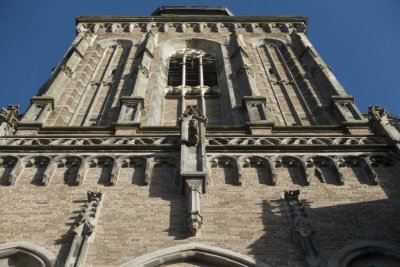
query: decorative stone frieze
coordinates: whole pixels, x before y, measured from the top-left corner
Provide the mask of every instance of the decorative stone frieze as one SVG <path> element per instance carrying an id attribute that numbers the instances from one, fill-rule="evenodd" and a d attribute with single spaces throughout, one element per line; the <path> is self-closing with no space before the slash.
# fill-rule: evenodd
<path id="1" fill-rule="evenodd" d="M 300 190 L 290 190 L 284 192 L 283 197 L 287 206 L 291 225 L 292 225 L 292 234 L 295 239 L 299 239 L 304 256 L 308 267 L 322 267 L 322 262 L 319 253 L 315 245 L 313 238 L 316 232 L 310 221 L 306 219 L 307 215 L 305 210 L 304 205 L 299 199 Z"/>
<path id="2" fill-rule="evenodd" d="M 200 110 L 197 106 L 188 106 L 179 119 L 181 130 L 181 155 L 180 168 L 181 183 L 188 198 L 188 208 L 187 223 L 191 233 L 195 236 L 198 232 L 201 226 L 203 217 L 200 214 L 200 201 L 201 193 L 204 193 L 206 189 L 208 168 L 207 165 L 205 143 L 205 125 L 207 120 Z"/>

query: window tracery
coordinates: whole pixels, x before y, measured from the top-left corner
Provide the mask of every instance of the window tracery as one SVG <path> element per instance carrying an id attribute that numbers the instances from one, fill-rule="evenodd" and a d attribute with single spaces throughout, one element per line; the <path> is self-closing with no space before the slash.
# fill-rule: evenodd
<path id="1" fill-rule="evenodd" d="M 178 50 L 169 58 L 168 66 L 169 64 L 168 75 L 168 86 L 176 87 L 177 86 L 205 86 L 212 87 L 218 85 L 217 72 L 217 64 L 215 56 L 210 55 L 201 50 L 189 49 L 184 49 Z"/>

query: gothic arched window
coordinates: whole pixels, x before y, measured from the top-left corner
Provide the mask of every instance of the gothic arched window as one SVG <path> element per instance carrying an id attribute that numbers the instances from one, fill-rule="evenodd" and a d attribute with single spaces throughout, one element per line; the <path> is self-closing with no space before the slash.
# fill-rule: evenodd
<path id="1" fill-rule="evenodd" d="M 217 70 L 217 65 L 215 57 L 205 53 L 204 51 L 191 49 L 185 49 L 183 50 L 179 50 L 173 55 L 169 58 L 168 81 L 168 86 L 205 86 L 212 87 L 218 85 Z"/>

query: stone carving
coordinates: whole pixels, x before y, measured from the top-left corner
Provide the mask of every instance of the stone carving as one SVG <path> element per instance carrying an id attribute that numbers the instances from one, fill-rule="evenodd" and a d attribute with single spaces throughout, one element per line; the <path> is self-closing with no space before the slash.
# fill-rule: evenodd
<path id="1" fill-rule="evenodd" d="M 71 78 L 73 74 L 73 72 L 70 67 L 69 67 L 65 65 L 64 65 L 62 66 L 61 66 L 60 70 L 66 74 L 69 78 Z"/>
<path id="2" fill-rule="evenodd" d="M 286 191 L 285 189 L 284 194 L 284 199 L 289 208 L 289 213 L 290 219 L 292 226 L 292 233 L 293 237 L 297 236 L 300 241 L 301 245 L 306 261 L 308 267 L 322 267 L 322 262 L 314 242 L 313 237 L 315 234 L 315 230 L 311 224 L 309 220 L 306 219 L 307 215 L 302 202 L 300 202 L 299 198 L 300 190 L 292 190 Z"/>
<path id="3" fill-rule="evenodd" d="M 197 236 L 196 235 L 200 229 L 203 222 L 203 218 L 200 214 L 200 202 L 202 189 L 203 185 L 202 186 L 203 180 L 195 178 L 191 179 L 192 178 L 185 178 L 186 188 L 186 193 L 188 197 L 188 209 L 187 222 L 190 231 L 193 236 Z"/>
<path id="4" fill-rule="evenodd" d="M 138 104 L 136 103 L 124 103 L 122 107 L 120 121 L 124 122 L 127 121 L 134 121 L 137 110 Z"/>
<path id="5" fill-rule="evenodd" d="M 135 65 L 134 72 L 134 73 L 138 73 L 140 72 L 144 77 L 149 78 L 150 74 L 148 70 L 144 65 L 140 64 L 136 66 Z"/>
<path id="6" fill-rule="evenodd" d="M 167 32 L 169 27 L 175 27 L 177 32 L 184 32 L 188 24 L 186 23 L 156 22 L 158 23 L 143 23 L 139 24 L 127 23 L 109 23 L 105 24 L 97 23 L 80 23 L 79 28 L 76 29 L 79 31 L 88 31 L 91 33 L 97 33 L 100 28 L 104 28 L 106 32 L 115 32 L 116 28 L 121 28 L 124 30 L 120 34 L 126 34 L 131 33 L 135 30 L 142 32 L 147 32 L 151 29 L 157 32 Z M 236 32 L 238 28 L 244 27 L 246 31 L 250 32 L 254 32 L 258 28 L 267 32 L 271 32 L 271 28 L 277 28 L 277 30 L 283 32 L 287 33 L 298 32 L 302 33 L 306 31 L 306 25 L 303 23 L 293 23 L 280 24 L 276 25 L 273 23 L 250 23 L 242 25 L 242 23 L 230 23 L 204 23 L 208 25 L 206 26 L 211 28 L 213 32 L 219 32 L 221 28 L 226 28 L 230 32 Z M 195 33 L 201 33 L 202 31 L 197 29 L 198 23 L 193 26 Z"/>
<path id="7" fill-rule="evenodd" d="M 198 130 L 196 123 L 196 120 L 192 119 L 189 122 L 188 135 L 188 139 L 186 143 L 187 146 L 195 146 L 197 145 L 199 141 Z"/>
<path id="8" fill-rule="evenodd" d="M 207 119 L 205 117 L 200 110 L 197 105 L 193 105 L 191 106 L 187 106 L 186 110 L 183 112 L 182 117 L 187 117 L 192 116 L 193 118 L 197 118 L 203 120 Z"/>
<path id="9" fill-rule="evenodd" d="M 374 130 L 379 134 L 383 134 L 387 136 L 391 139 L 395 146 L 398 152 L 400 149 L 400 116 L 395 116 L 391 114 L 386 110 L 380 107 L 375 105 L 376 106 L 369 106 L 369 112 L 368 112 L 371 125 Z"/>
<path id="10" fill-rule="evenodd" d="M 385 139 L 380 137 L 215 137 L 211 138 L 207 138 L 206 141 L 207 145 L 211 146 L 226 145 L 290 145 L 357 145 L 380 144 L 385 144 Z"/>
<path id="11" fill-rule="evenodd" d="M 65 266 L 71 267 L 74 266 L 83 266 L 84 264 L 89 245 L 89 243 L 93 242 L 97 223 L 99 216 L 101 207 L 104 197 L 103 193 L 94 191 L 87 191 L 87 201 L 81 213 L 79 222 L 77 224 L 73 229 L 75 235 Z"/>
<path id="12" fill-rule="evenodd" d="M 5 108 L 0 109 L 0 136 L 9 136 L 14 134 L 16 130 L 16 125 L 18 121 L 19 110 L 19 106 L 17 105 L 9 105 Z"/>
<path id="13" fill-rule="evenodd" d="M 28 146 L 37 145 L 60 146 L 88 146 L 103 145 L 107 146 L 112 145 L 176 145 L 179 143 L 179 139 L 176 137 L 149 137 L 117 138 L 31 138 L 25 137 L 23 138 L 14 138 L 0 139 L 0 145 L 13 146 Z"/>

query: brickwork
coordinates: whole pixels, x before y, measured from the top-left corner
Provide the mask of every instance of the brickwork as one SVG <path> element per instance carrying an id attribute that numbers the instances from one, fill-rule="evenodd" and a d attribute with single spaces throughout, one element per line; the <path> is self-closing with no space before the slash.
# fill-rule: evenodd
<path id="1" fill-rule="evenodd" d="M 210 12 L 225 12 L 223 16 L 184 16 L 180 16 L 124 17 L 82 17 L 77 19 L 77 38 L 20 120 L 12 107 L 0 110 L 0 216 L 0 256 L 2 243 L 29 241 L 54 253 L 59 266 L 84 264 L 95 267 L 118 266 L 144 255 L 169 248 L 160 266 L 183 267 L 214 267 L 238 260 L 242 266 L 253 266 L 252 260 L 262 261 L 272 267 L 323 267 L 343 248 L 358 241 L 398 245 L 400 240 L 399 216 L 400 161 L 398 141 L 400 120 L 378 107 L 371 107 L 368 118 L 359 112 L 352 97 L 346 93 L 305 35 L 307 20 L 302 17 L 235 17 L 218 8 L 211 8 Z M 182 85 L 170 84 L 170 60 L 182 63 Z M 194 243 L 204 253 L 187 250 Z M 174 6 L 182 12 L 204 12 Z M 283 195 L 284 191 L 300 189 L 299 200 L 295 191 Z M 400 262 L 400 257 L 394 253 L 390 259 Z M 375 248 L 367 247 L 371 255 Z M 184 76 L 189 68 L 193 73 Z"/>
<path id="2" fill-rule="evenodd" d="M 304 259 L 296 241 L 291 239 L 291 232 L 287 212 L 281 197 L 283 191 L 289 189 L 300 189 L 311 221 L 317 230 L 316 242 L 325 263 L 334 251 L 344 246 L 348 240 L 366 239 L 373 240 L 382 240 L 395 244 L 400 239 L 396 219 L 399 215 L 399 199 L 393 190 L 400 185 L 395 177 L 399 175 L 399 168 L 375 168 L 382 186 L 371 186 L 365 183 L 361 169 L 341 168 L 345 178 L 343 186 L 322 183 L 317 177 L 312 176 L 311 186 L 301 186 L 294 179 L 297 173 L 295 169 L 277 168 L 277 186 L 268 186 L 268 178 L 263 168 L 243 168 L 244 183 L 241 187 L 234 184 L 234 171 L 230 168 L 212 168 L 211 175 L 212 179 L 207 194 L 203 195 L 201 212 L 204 217 L 204 224 L 200 236 L 189 238 L 185 226 L 186 204 L 184 195 L 180 194 L 175 176 L 177 169 L 169 167 L 154 167 L 151 185 L 145 187 L 138 184 L 144 171 L 142 167 L 136 168 L 129 167 L 121 170 L 119 181 L 115 187 L 104 186 L 109 175 L 108 168 L 90 168 L 83 186 L 69 186 L 63 182 L 66 168 L 59 168 L 51 184 L 47 187 L 38 186 L 35 180 L 42 175 L 42 169 L 26 168 L 18 184 L 13 187 L 1 186 L 1 202 L 7 204 L 7 209 L 3 209 L 0 219 L 2 242 L 21 240 L 29 240 L 45 247 L 56 253 L 61 264 L 65 259 L 72 241 L 71 226 L 77 218 L 87 190 L 99 190 L 106 194 L 99 221 L 94 243 L 90 246 L 87 262 L 93 266 L 117 266 L 134 258 L 159 249 L 189 242 L 196 242 L 224 248 L 255 257 L 273 266 L 302 266 Z"/>

